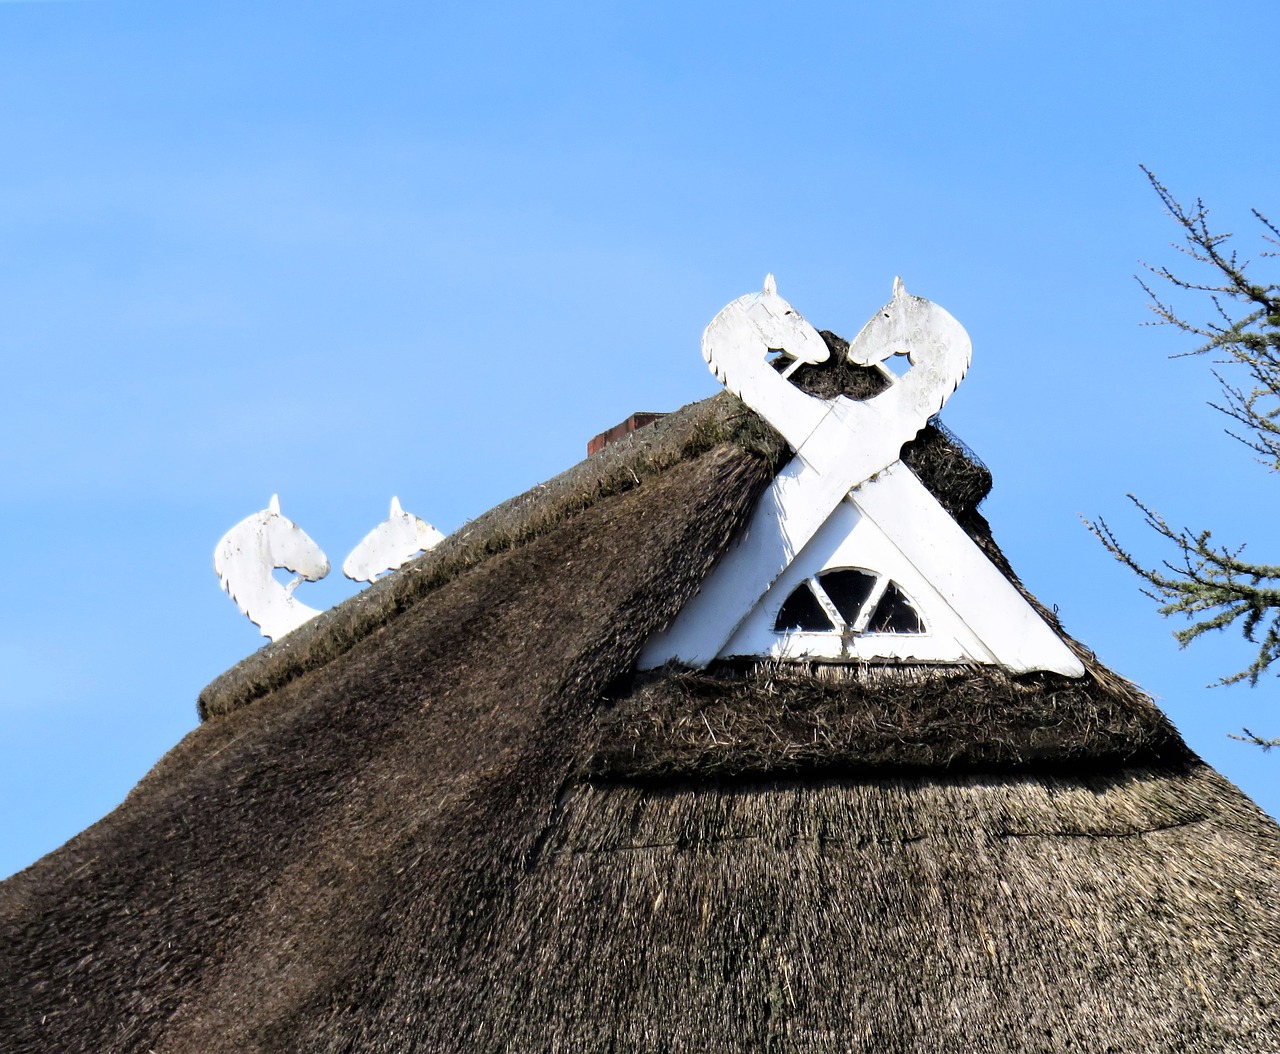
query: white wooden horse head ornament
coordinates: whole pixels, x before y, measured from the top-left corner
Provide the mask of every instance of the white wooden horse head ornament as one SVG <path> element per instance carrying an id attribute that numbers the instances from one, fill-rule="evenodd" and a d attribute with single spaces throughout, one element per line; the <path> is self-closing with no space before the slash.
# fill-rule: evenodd
<path id="1" fill-rule="evenodd" d="M 267 508 L 244 519 L 224 535 L 215 548 L 214 567 L 223 588 L 264 635 L 274 642 L 322 612 L 298 601 L 293 592 L 302 581 L 318 581 L 330 572 L 328 557 L 302 529 L 281 514 L 277 495 L 273 495 Z M 344 575 L 356 581 L 372 582 L 383 572 L 399 568 L 411 558 L 438 545 L 445 536 L 421 518 L 403 511 L 397 497 L 392 497 L 389 518 L 377 526 L 354 549 L 343 564 Z M 283 568 L 298 576 L 286 586 L 276 580 L 272 571 Z"/>
<path id="2" fill-rule="evenodd" d="M 356 581 L 372 582 L 383 572 L 397 569 L 414 556 L 431 549 L 444 539 L 444 535 L 424 520 L 403 510 L 397 497 L 392 496 L 388 518 L 372 530 L 352 551 L 345 560 L 342 568 L 345 576 Z"/>
<path id="3" fill-rule="evenodd" d="M 901 279 L 895 279 L 892 299 L 872 317 L 849 346 L 848 358 L 859 365 L 879 367 L 891 384 L 886 390 L 866 401 L 840 396 L 823 399 L 807 394 L 786 379 L 802 363 L 818 364 L 828 359 L 829 351 L 819 332 L 778 293 L 773 275 L 769 274 L 761 292 L 734 300 L 714 318 L 703 335 L 703 356 L 722 384 L 767 419 L 805 460 L 822 459 L 825 451 L 842 462 L 851 431 L 862 433 L 856 443 L 865 447 L 869 423 L 877 420 L 891 431 L 884 438 L 895 460 L 903 442 L 910 440 L 944 404 L 966 374 L 971 358 L 971 345 L 965 330 L 942 307 L 907 293 Z M 891 357 L 906 354 L 912 366 L 901 379 L 884 365 Z M 766 357 L 774 350 L 796 360 L 780 374 Z M 818 432 L 837 442 L 810 443 Z M 849 466 L 840 475 L 862 471 Z"/>
<path id="4" fill-rule="evenodd" d="M 1047 669 L 1078 676 L 1083 665 L 900 460 L 901 452 L 955 391 L 970 365 L 971 343 L 963 327 L 942 307 L 908 293 L 898 278 L 889 301 L 870 319 L 847 348 L 850 362 L 880 369 L 890 384 L 868 400 L 808 395 L 788 379 L 799 363 L 823 363 L 830 354 L 820 334 L 780 295 L 770 274 L 761 292 L 736 299 L 715 316 L 703 335 L 702 354 L 719 380 L 780 432 L 796 454 L 760 501 L 748 526 L 672 624 L 647 642 L 639 662 L 641 669 L 673 662 L 702 668 L 718 657 L 750 656 L 999 663 L 1013 670 Z M 867 616 L 843 618 L 814 581 L 819 573 L 847 570 L 876 572 L 880 596 L 888 589 L 887 569 L 867 567 L 872 556 L 931 603 L 911 641 L 877 631 L 852 639 L 874 623 Z M 813 600 L 830 608 L 831 633 L 784 633 L 776 617 L 795 583 L 815 583 Z M 910 367 L 899 377 L 887 365 L 895 355 L 906 355 Z M 781 373 L 768 358 L 773 351 L 795 360 Z"/>
<path id="5" fill-rule="evenodd" d="M 277 494 L 272 496 L 268 507 L 242 520 L 223 536 L 215 548 L 214 566 L 222 587 L 236 603 L 240 610 L 254 622 L 269 639 L 277 639 L 320 613 L 297 600 L 293 590 L 303 581 L 317 581 L 329 574 L 330 566 L 327 556 L 305 532 L 281 513 Z M 286 569 L 297 576 L 286 586 L 276 581 L 271 572 L 278 568 Z"/>

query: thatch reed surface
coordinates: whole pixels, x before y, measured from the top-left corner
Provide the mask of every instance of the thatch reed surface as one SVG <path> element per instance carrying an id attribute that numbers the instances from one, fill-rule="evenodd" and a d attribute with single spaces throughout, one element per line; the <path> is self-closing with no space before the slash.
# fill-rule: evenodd
<path id="1" fill-rule="evenodd" d="M 777 440 L 725 396 L 640 431 L 551 483 L 482 517 L 426 557 L 230 672 L 201 697 L 205 722 L 168 754 L 113 814 L 0 887 L 0 1050 L 8 1054 L 304 1054 L 510 1051 L 831 1054 L 1094 1052 L 1269 1052 L 1280 1047 L 1280 828 L 1192 756 L 1145 696 L 1094 662 L 1081 681 L 976 670 L 740 666 L 634 674 L 642 642 L 676 614 L 732 539 L 778 467 Z M 930 428 L 908 450 L 926 484 L 946 490 L 972 537 L 999 558 L 975 504 L 989 484 L 943 433 Z"/>
<path id="2" fill-rule="evenodd" d="M 359 642 L 322 671 L 297 676 L 280 690 L 200 726 L 164 758 L 114 813 L 26 871 L 0 885 L 0 988 L 5 994 L 0 1050 L 18 1052 L 407 1050 L 399 1023 L 383 1021 L 386 977 L 378 966 L 400 936 L 422 927 L 419 970 L 459 970 L 462 960 L 491 954 L 475 943 L 526 873 L 526 862 L 576 760 L 587 714 L 632 663 L 647 635 L 674 615 L 741 524 L 771 475 L 768 466 L 734 446 L 719 446 L 578 515 L 515 550 L 494 556 Z M 426 992 L 410 981 L 420 1016 L 443 1022 L 463 975 L 457 972 Z M 485 1049 L 451 1033 L 455 1049 Z"/>
<path id="3" fill-rule="evenodd" d="M 542 536 L 603 499 L 620 494 L 717 445 L 729 442 L 775 466 L 787 456 L 783 440 L 733 396 L 724 393 L 677 411 L 615 443 L 558 476 L 498 506 L 455 531 L 436 548 L 272 644 L 266 646 L 216 679 L 199 695 L 198 708 L 202 719 L 227 713 L 331 661 L 449 581 L 495 556 Z"/>
<path id="4" fill-rule="evenodd" d="M 580 786 L 567 795 L 530 881 L 518 890 L 500 945 L 528 948 L 515 984 L 504 983 L 502 1010 L 517 1030 L 511 1049 L 900 1054 L 995 1052 L 1273 1052 L 1280 1048 L 1277 927 L 1280 917 L 1277 828 L 1201 765 L 1174 770 L 1132 770 L 1090 778 L 988 777 L 773 782 L 734 786 Z M 547 990 L 560 993 L 568 1009 L 559 1014 Z"/>
<path id="5" fill-rule="evenodd" d="M 808 667 L 783 664 L 763 664 L 742 670 L 724 667 L 712 673 L 674 672 L 641 681 L 596 719 L 598 745 L 586 765 L 586 773 L 640 779 L 679 779 L 814 772 L 867 773 L 918 769 L 939 770 L 1095 767 L 1108 763 L 1185 762 L 1190 755 L 1181 738 L 1151 701 L 1135 691 L 1114 692 L 1093 677 L 1071 678 L 1045 673 L 1015 676 L 991 667 Z"/>

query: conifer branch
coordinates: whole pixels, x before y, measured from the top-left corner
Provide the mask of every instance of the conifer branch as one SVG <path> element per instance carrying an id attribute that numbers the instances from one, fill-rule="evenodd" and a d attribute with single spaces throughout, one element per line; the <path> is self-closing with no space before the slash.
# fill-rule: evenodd
<path id="1" fill-rule="evenodd" d="M 1149 298 L 1156 325 L 1168 325 L 1197 339 L 1199 345 L 1181 355 L 1214 354 L 1220 397 L 1209 404 L 1235 423 L 1226 432 L 1251 450 L 1268 469 L 1280 472 L 1280 283 L 1256 280 L 1254 261 L 1243 259 L 1229 245 L 1232 233 L 1214 231 L 1201 198 L 1190 207 L 1182 205 L 1145 165 L 1142 169 L 1168 214 L 1182 229 L 1182 241 L 1173 247 L 1208 277 L 1189 278 L 1167 266 L 1143 264 L 1149 278 L 1136 278 Z M 1157 511 L 1130 495 L 1149 528 L 1175 549 L 1176 557 L 1148 567 L 1123 546 L 1104 519 L 1085 522 L 1111 554 L 1141 578 L 1144 592 L 1158 603 L 1162 617 L 1184 616 L 1191 623 L 1173 633 L 1182 648 L 1209 632 L 1236 626 L 1257 651 L 1247 667 L 1216 682 L 1224 685 L 1245 680 L 1252 684 L 1280 658 L 1280 566 L 1244 559 L 1245 546 L 1231 547 L 1214 543 L 1210 530 L 1173 529 Z M 1207 294 L 1211 308 L 1206 322 L 1192 322 L 1153 287 L 1162 283 L 1180 294 Z M 1265 247 L 1258 258 L 1264 260 L 1280 255 L 1280 229 L 1261 212 L 1253 210 Z M 1237 739 L 1268 749 L 1280 745 L 1280 739 L 1265 739 L 1245 729 Z"/>

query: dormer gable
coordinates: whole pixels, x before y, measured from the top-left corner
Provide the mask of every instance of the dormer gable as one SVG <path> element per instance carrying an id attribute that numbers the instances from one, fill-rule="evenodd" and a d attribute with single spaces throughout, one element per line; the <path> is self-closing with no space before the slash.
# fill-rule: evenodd
<path id="1" fill-rule="evenodd" d="M 795 454 L 761 499 L 748 526 L 670 626 L 650 639 L 639 660 L 642 670 L 673 662 L 699 669 L 718 659 L 746 657 L 853 662 L 987 664 L 1018 672 L 1041 670 L 1081 677 L 1083 663 L 901 460 L 902 446 L 913 439 L 955 390 L 968 368 L 972 345 L 962 326 L 938 305 L 908 293 L 898 279 L 891 298 L 847 347 L 848 362 L 880 371 L 887 386 L 866 400 L 809 395 L 789 380 L 802 364 L 823 362 L 830 353 L 820 334 L 782 297 L 770 275 L 761 292 L 734 301 L 716 316 L 703 335 L 703 356 L 722 383 L 780 432 Z M 900 376 L 889 364 L 899 355 L 907 360 Z"/>

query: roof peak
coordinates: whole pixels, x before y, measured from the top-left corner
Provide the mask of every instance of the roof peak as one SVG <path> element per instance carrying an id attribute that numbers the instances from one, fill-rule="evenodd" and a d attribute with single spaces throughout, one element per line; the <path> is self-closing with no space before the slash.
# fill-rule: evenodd
<path id="1" fill-rule="evenodd" d="M 801 364 L 818 365 L 831 358 L 833 347 L 782 297 L 770 275 L 763 291 L 735 299 L 715 316 L 701 338 L 704 358 L 717 378 L 778 431 L 795 454 L 762 497 L 746 529 L 674 623 L 648 642 L 639 662 L 647 670 L 673 661 L 701 669 L 718 658 L 746 655 L 801 659 L 925 661 L 998 664 L 1016 672 L 1047 670 L 1070 676 L 1083 676 L 1084 664 L 901 461 L 904 446 L 918 435 L 967 374 L 972 346 L 964 328 L 942 307 L 908 292 L 896 278 L 891 298 L 835 357 L 880 372 L 884 385 L 864 399 L 814 396 L 789 380 Z M 887 364 L 900 356 L 908 363 L 900 375 Z"/>

